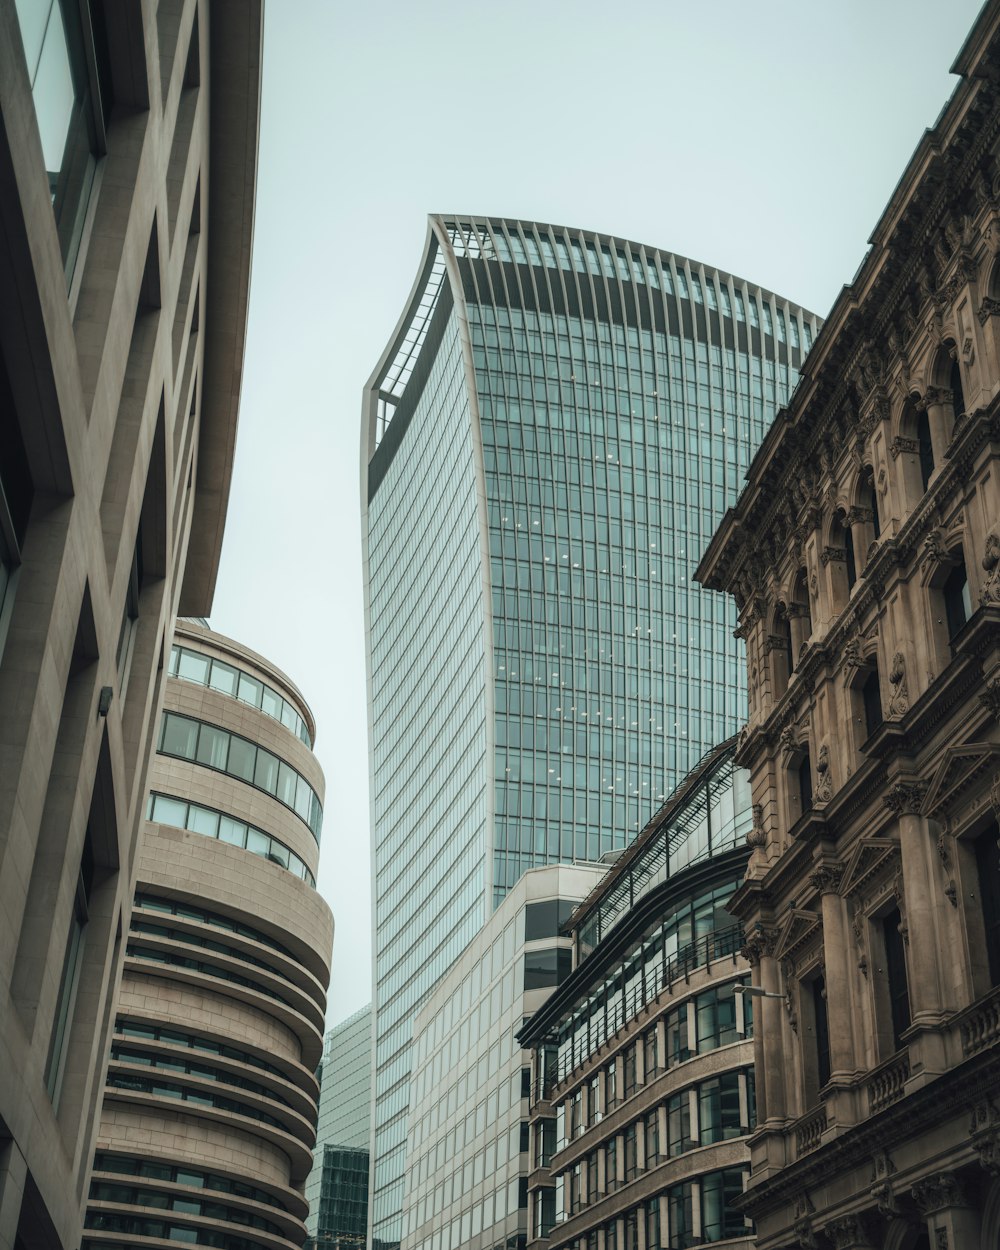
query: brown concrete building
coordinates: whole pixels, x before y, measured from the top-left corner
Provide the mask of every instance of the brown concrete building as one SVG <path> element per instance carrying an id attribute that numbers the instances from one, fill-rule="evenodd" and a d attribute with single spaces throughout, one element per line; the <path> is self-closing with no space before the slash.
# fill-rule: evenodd
<path id="1" fill-rule="evenodd" d="M 741 927 L 725 909 L 747 861 L 746 835 L 752 826 L 748 775 L 733 764 L 733 740 L 709 753 L 568 919 L 564 932 L 572 933 L 574 969 L 518 1034 L 520 1042 L 533 1050 L 528 1241 L 531 1250 L 655 1250 L 723 1243 L 734 1250 L 749 1250 L 753 1233 L 743 1214 L 731 1205 L 742 1196 L 750 1162 L 746 1141 L 755 1118 L 752 1018 L 741 988 L 748 980 Z"/>
<path id="2" fill-rule="evenodd" d="M 0 1247 L 77 1247 L 132 899 L 132 878 L 175 614 L 210 610 L 229 490 L 245 330 L 256 170 L 262 18 L 257 0 L 33 0 L 0 2 Z"/>
<path id="3" fill-rule="evenodd" d="M 760 1248 L 995 1250 L 1000 1243 L 1000 725 L 1000 4 L 990 0 L 953 66 L 961 81 L 933 129 L 925 134 L 873 234 L 870 252 L 824 325 L 790 405 L 780 412 L 751 468 L 746 488 L 718 531 L 698 570 L 699 581 L 735 595 L 747 648 L 750 706 L 737 757 L 751 772 L 755 816 L 748 879 L 730 906 L 744 922 L 755 983 L 775 996 L 760 1000 L 755 1032 L 759 1127 L 751 1140 L 752 1176 L 743 1208 L 755 1218 Z"/>
<path id="4" fill-rule="evenodd" d="M 135 896 L 111 1041 L 111 1054 L 83 1244 L 89 1250 L 159 1244 L 163 1239 L 229 1247 L 234 1237 L 242 1250 L 287 1250 L 305 1240 L 304 1182 L 311 1167 L 319 1089 L 314 1073 L 320 1060 L 333 925 L 329 908 L 315 890 L 324 780 L 311 749 L 315 731 L 309 709 L 290 681 L 258 655 L 192 621 L 180 621 L 175 635 L 135 883 Z"/>

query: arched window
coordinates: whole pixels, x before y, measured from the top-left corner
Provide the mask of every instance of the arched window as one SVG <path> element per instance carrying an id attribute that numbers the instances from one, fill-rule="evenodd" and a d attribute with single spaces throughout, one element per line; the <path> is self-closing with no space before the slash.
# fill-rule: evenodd
<path id="1" fill-rule="evenodd" d="M 926 492 L 935 466 L 933 448 L 931 438 L 929 420 L 925 410 L 918 414 L 916 421 L 916 438 L 918 445 L 918 454 L 923 492 Z"/>
<path id="2" fill-rule="evenodd" d="M 946 616 L 949 642 L 953 640 L 967 622 L 972 613 L 972 604 L 966 568 L 963 558 L 950 572 L 942 587 Z"/>
<path id="3" fill-rule="evenodd" d="M 953 411 L 955 420 L 965 413 L 965 404 L 962 383 L 961 370 L 959 362 L 956 357 L 951 364 L 949 379 L 949 384 L 953 397 Z"/>
<path id="4" fill-rule="evenodd" d="M 866 678 L 861 689 L 866 734 L 869 738 L 883 722 L 882 702 L 878 671 L 874 668 Z"/>
<path id="5" fill-rule="evenodd" d="M 787 609 L 782 605 L 779 609 L 779 623 L 781 630 L 781 636 L 784 642 L 787 666 L 787 671 L 789 675 L 794 671 L 795 663 L 795 650 L 792 629 L 792 623 Z"/>

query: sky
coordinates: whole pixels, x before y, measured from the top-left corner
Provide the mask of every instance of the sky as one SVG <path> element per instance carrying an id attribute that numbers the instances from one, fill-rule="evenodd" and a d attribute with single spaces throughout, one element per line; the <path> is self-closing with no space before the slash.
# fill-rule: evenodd
<path id="1" fill-rule="evenodd" d="M 371 909 L 367 721 L 360 523 L 360 427 L 362 390 L 402 312 L 416 274 L 431 212 L 515 217 L 602 232 L 688 256 L 773 290 L 822 316 L 860 265 L 871 232 L 924 129 L 932 125 L 957 81 L 948 71 L 979 9 L 977 0 L 620 0 L 614 5 L 593 0 L 267 0 L 253 270 L 236 460 L 212 626 L 261 652 L 296 681 L 316 715 L 316 751 L 327 781 L 319 888 L 334 912 L 336 925 L 328 1023 L 339 1023 L 371 998 Z"/>

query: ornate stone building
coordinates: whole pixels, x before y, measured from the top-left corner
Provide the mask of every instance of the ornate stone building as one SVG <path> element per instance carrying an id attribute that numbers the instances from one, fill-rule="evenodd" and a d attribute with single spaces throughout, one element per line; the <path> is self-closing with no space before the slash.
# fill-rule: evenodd
<path id="1" fill-rule="evenodd" d="M 747 649 L 750 703 L 736 758 L 751 772 L 754 817 L 748 877 L 730 905 L 744 922 L 758 998 L 754 1026 L 759 1126 L 750 1141 L 752 1173 L 743 1208 L 756 1222 L 761 1250 L 797 1247 L 968 1250 L 1000 1246 L 1000 725 L 1000 4 L 990 0 L 953 67 L 961 80 L 934 128 L 925 134 L 875 230 L 866 259 L 831 311 L 788 408 L 781 410 L 752 465 L 740 500 L 724 519 L 698 569 L 700 582 L 735 596 Z"/>

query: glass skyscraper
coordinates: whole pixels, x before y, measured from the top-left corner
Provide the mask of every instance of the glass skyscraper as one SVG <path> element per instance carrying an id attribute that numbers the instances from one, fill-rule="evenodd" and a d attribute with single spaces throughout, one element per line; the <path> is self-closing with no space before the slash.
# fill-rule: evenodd
<path id="1" fill-rule="evenodd" d="M 415 1008 L 526 869 L 554 861 L 591 860 L 627 842 L 708 748 L 736 732 L 746 700 L 731 604 L 701 590 L 690 575 L 780 404 L 786 400 L 818 325 L 815 316 L 759 287 L 669 253 L 599 235 L 524 222 L 433 217 L 412 297 L 369 383 L 362 420 L 362 482 L 371 746 L 375 968 L 375 1102 L 371 1213 L 374 1244 L 398 1243 L 406 1145 L 410 1035 Z"/>

